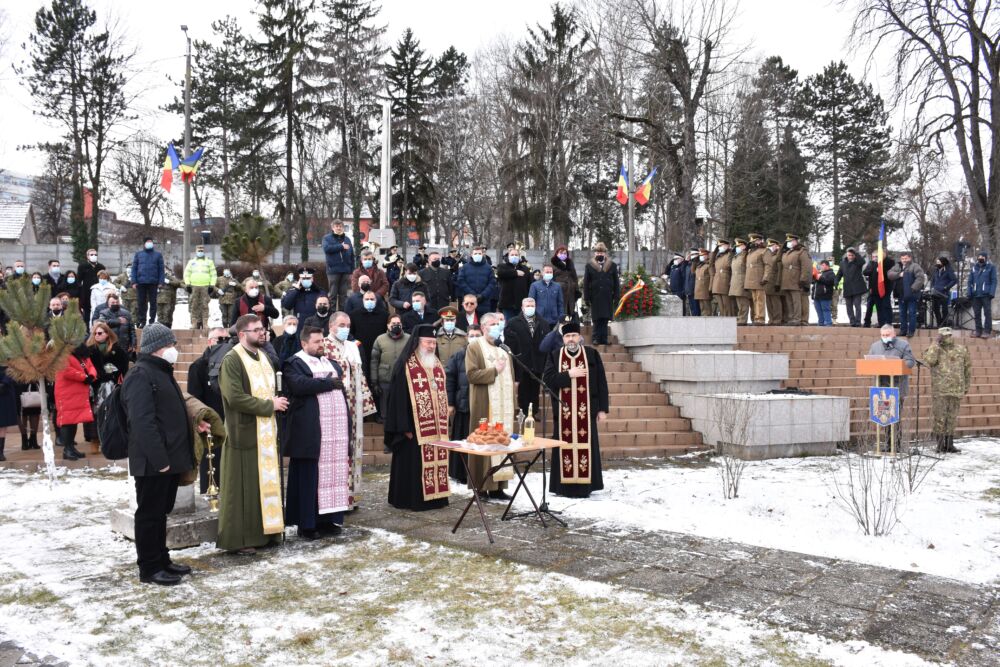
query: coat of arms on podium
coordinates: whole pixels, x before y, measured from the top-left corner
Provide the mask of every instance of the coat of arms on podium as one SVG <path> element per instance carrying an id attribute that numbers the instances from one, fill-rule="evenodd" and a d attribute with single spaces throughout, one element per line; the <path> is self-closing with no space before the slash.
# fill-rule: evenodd
<path id="1" fill-rule="evenodd" d="M 899 388 L 881 387 L 870 387 L 869 403 L 870 411 L 870 420 L 883 427 L 900 422 L 900 403 Z"/>

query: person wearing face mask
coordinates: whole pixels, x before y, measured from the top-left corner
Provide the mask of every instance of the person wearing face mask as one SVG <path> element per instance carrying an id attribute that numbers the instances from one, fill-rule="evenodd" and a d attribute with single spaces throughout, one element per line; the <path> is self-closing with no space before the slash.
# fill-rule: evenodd
<path id="1" fill-rule="evenodd" d="M 547 322 L 551 323 L 560 322 L 566 310 L 563 300 L 564 293 L 562 288 L 554 279 L 555 272 L 552 264 L 546 264 L 542 267 L 541 278 L 533 283 L 529 289 L 528 297 L 535 301 L 538 316 Z"/>
<path id="2" fill-rule="evenodd" d="M 485 257 L 485 246 L 479 245 L 474 248 L 469 261 L 464 263 L 460 269 L 456 281 L 456 293 L 464 295 L 473 294 L 477 299 L 477 312 L 480 317 L 490 309 L 490 305 L 496 295 L 497 283 L 493 268 Z"/>
<path id="3" fill-rule="evenodd" d="M 64 288 L 61 292 L 67 294 L 70 299 L 75 299 L 80 300 L 81 292 L 78 277 L 75 271 L 69 270 L 64 277 Z"/>
<path id="4" fill-rule="evenodd" d="M 420 290 L 415 290 L 412 295 L 412 308 L 402 314 L 402 320 L 404 331 L 411 334 L 415 326 L 422 324 L 430 324 L 436 319 L 434 313 L 430 311 L 427 302 L 427 298 L 424 292 Z"/>
<path id="5" fill-rule="evenodd" d="M 411 263 L 405 266 L 405 271 L 401 278 L 394 283 L 390 291 L 389 303 L 396 311 L 403 315 L 412 309 L 412 296 L 414 291 L 418 289 L 423 292 L 425 289 L 420 278 L 418 268 L 415 264 Z"/>
<path id="6" fill-rule="evenodd" d="M 283 326 L 281 335 L 276 337 L 273 345 L 279 360 L 283 364 L 290 359 L 301 350 L 299 331 L 299 320 L 293 315 L 288 315 L 283 318 L 282 323 Z"/>
<path id="7" fill-rule="evenodd" d="M 481 318 L 481 325 L 485 334 L 466 350 L 466 372 L 470 387 L 469 399 L 470 431 L 478 427 L 480 420 L 484 419 L 491 423 L 502 423 L 506 433 L 513 433 L 517 401 L 514 374 L 514 362 L 509 353 L 498 346 L 503 330 L 498 313 L 486 313 Z M 505 492 L 507 480 L 512 479 L 512 473 L 505 469 L 496 473 L 488 481 L 486 477 L 490 466 L 499 464 L 499 458 L 469 457 L 470 489 L 480 488 L 489 498 L 500 499 L 510 498 Z"/>
<path id="8" fill-rule="evenodd" d="M 107 308 L 101 311 L 95 320 L 105 322 L 116 335 L 121 345 L 128 351 L 134 351 L 136 339 L 132 316 L 127 310 L 120 305 L 119 297 L 111 292 L 107 299 Z"/>
<path id="9" fill-rule="evenodd" d="M 971 357 L 967 348 L 954 342 L 951 328 L 945 327 L 938 330 L 939 335 L 937 341 L 928 348 L 923 356 L 923 361 L 931 370 L 933 426 L 932 432 L 938 440 L 937 453 L 961 453 L 954 445 L 954 433 L 962 399 L 971 387 L 972 373 Z"/>
<path id="10" fill-rule="evenodd" d="M 464 349 L 468 342 L 467 334 L 457 327 L 458 310 L 452 306 L 446 306 L 438 311 L 439 318 L 437 332 L 437 355 L 446 367 L 451 357 L 460 350 Z"/>
<path id="11" fill-rule="evenodd" d="M 243 292 L 242 286 L 235 278 L 229 268 L 225 268 L 221 276 L 217 277 L 215 281 L 216 292 L 219 298 L 219 304 L 223 323 L 227 324 L 232 321 L 232 311 L 236 301 Z"/>
<path id="12" fill-rule="evenodd" d="M 157 291 L 164 281 L 165 273 L 164 259 L 161 253 L 155 249 L 153 239 L 147 236 L 144 240 L 143 249 L 135 253 L 131 264 L 130 281 L 132 287 L 135 291 L 137 301 L 136 326 L 142 328 L 148 323 L 156 322 L 156 315 Z"/>
<path id="13" fill-rule="evenodd" d="M 92 300 L 88 300 L 88 297 L 91 293 L 92 289 L 99 281 L 99 272 L 106 271 L 106 267 L 98 261 L 98 252 L 94 249 L 87 249 L 85 260 L 79 263 L 76 273 L 78 278 L 80 291 L 81 305 L 84 316 L 84 321 L 89 324 L 91 320 L 92 310 Z"/>
<path id="14" fill-rule="evenodd" d="M 569 411 L 553 410 L 554 432 L 562 434 L 567 446 L 556 449 L 553 453 L 553 462 L 559 462 L 550 469 L 550 489 L 555 494 L 571 497 L 589 497 L 590 492 L 604 489 L 599 441 L 599 424 L 606 421 L 609 410 L 609 400 L 607 378 L 601 357 L 597 350 L 583 344 L 578 324 L 571 322 L 563 325 L 563 347 L 552 352 L 546 363 L 543 380 L 559 397 L 565 405 L 574 405 L 578 409 Z"/>
<path id="15" fill-rule="evenodd" d="M 689 309 L 687 303 L 685 290 L 688 267 L 687 262 L 682 254 L 676 252 L 672 258 L 670 263 L 667 268 L 663 271 L 670 293 L 681 299 L 682 305 L 682 315 L 689 315 Z"/>
<path id="16" fill-rule="evenodd" d="M 732 278 L 732 262 L 733 254 L 730 249 L 730 242 L 720 239 L 715 250 L 712 254 L 710 260 L 712 264 L 712 281 L 711 290 L 713 301 L 719 316 L 728 317 L 736 315 L 732 307 L 733 302 L 729 295 Z"/>
<path id="17" fill-rule="evenodd" d="M 696 271 L 698 267 L 700 255 L 697 248 L 693 248 L 689 250 L 686 266 L 687 270 L 685 275 L 684 292 L 687 305 L 687 314 L 691 316 L 701 316 L 700 306 L 695 296 Z"/>
<path id="18" fill-rule="evenodd" d="M 371 354 L 376 340 L 387 331 L 387 321 L 388 313 L 375 293 L 369 290 L 362 294 L 362 307 L 349 312 L 351 336 L 360 343 L 360 349 L 362 361 L 362 369 L 365 374 L 369 387 L 376 387 L 375 378 L 369 374 Z"/>
<path id="19" fill-rule="evenodd" d="M 593 345 L 608 345 L 608 324 L 612 318 L 620 295 L 620 282 L 618 265 L 609 257 L 607 248 L 603 242 L 598 242 L 594 248 L 594 256 L 586 265 L 583 283 L 583 299 L 590 309 L 590 315 L 593 322 Z"/>
<path id="20" fill-rule="evenodd" d="M 179 290 L 185 289 L 184 283 L 177 279 L 170 269 L 165 269 L 164 283 L 160 287 L 157 293 L 157 320 L 169 328 L 172 327 L 173 316 L 175 311 L 178 299 L 177 295 Z M 199 317 L 203 315 L 207 319 L 207 302 L 205 308 L 205 313 L 197 313 Z M 196 328 L 202 328 L 195 326 L 198 322 L 192 321 L 192 325 Z"/>
<path id="21" fill-rule="evenodd" d="M 428 308 L 435 312 L 448 305 L 454 298 L 454 286 L 453 275 L 449 268 L 442 266 L 440 253 L 433 249 L 428 255 L 428 265 L 419 271 L 421 283 L 425 286 L 428 302 Z"/>
<path id="22" fill-rule="evenodd" d="M 538 315 L 535 300 L 529 297 L 523 300 L 520 313 L 508 322 L 505 329 L 505 339 L 516 360 L 521 361 L 514 368 L 515 378 L 518 383 L 518 406 L 524 414 L 528 414 L 529 406 L 534 406 L 536 413 L 539 406 L 539 383 L 525 371 L 525 367 L 531 370 L 536 377 L 541 377 L 546 362 L 545 355 L 540 352 L 541 343 L 552 328 L 552 324 Z"/>
<path id="23" fill-rule="evenodd" d="M 957 284 L 957 279 L 947 257 L 941 255 L 936 259 L 934 269 L 930 276 L 932 305 L 936 326 L 941 327 L 950 326 L 949 305 L 952 290 Z"/>
<path id="24" fill-rule="evenodd" d="M 281 299 L 282 308 L 287 309 L 301 321 L 304 321 L 316 314 L 316 303 L 319 297 L 328 295 L 315 284 L 312 271 L 306 267 L 302 267 L 299 272 L 299 280 Z M 335 295 L 331 294 L 329 297 L 331 308 L 335 308 Z M 346 291 L 341 303 L 346 305 Z"/>
<path id="25" fill-rule="evenodd" d="M 274 285 L 272 294 L 276 298 L 281 298 L 295 285 L 295 273 L 290 271 L 283 279 Z M 289 314 L 285 309 L 282 309 L 282 316 Z"/>
<path id="26" fill-rule="evenodd" d="M 399 265 L 401 258 L 398 252 L 398 247 L 393 244 L 385 253 L 382 263 L 382 267 L 385 272 L 390 289 L 400 277 L 401 273 L 401 269 Z"/>
<path id="27" fill-rule="evenodd" d="M 880 329 L 880 339 L 873 342 L 868 351 L 868 356 L 894 358 L 902 359 L 910 369 L 916 365 L 916 360 L 913 354 L 910 344 L 904 339 L 897 337 L 895 327 L 891 324 L 885 324 Z M 908 395 L 909 383 L 909 377 L 905 375 L 897 379 L 900 399 L 900 409 L 899 414 L 903 414 L 902 407 Z M 893 379 L 888 376 L 879 376 L 875 384 L 880 387 L 889 387 Z M 901 428 L 896 428 L 897 449 L 901 438 Z"/>
<path id="28" fill-rule="evenodd" d="M 355 268 L 355 257 L 353 244 L 349 236 L 344 232 L 344 225 L 342 221 L 336 220 L 331 223 L 331 232 L 323 236 L 322 245 L 326 260 L 326 268 L 330 292 L 331 304 L 334 309 L 341 309 L 345 307 L 352 274 Z"/>
<path id="29" fill-rule="evenodd" d="M 698 261 L 694 269 L 694 297 L 698 303 L 701 316 L 711 316 L 715 315 L 712 299 L 711 289 L 713 274 L 713 268 L 709 251 L 703 247 L 698 250 Z"/>
<path id="30" fill-rule="evenodd" d="M 61 265 L 58 260 L 49 260 L 47 272 L 43 277 L 43 283 L 49 285 L 51 289 L 51 293 L 54 295 L 66 290 L 66 281 L 65 277 L 62 273 Z"/>
<path id="31" fill-rule="evenodd" d="M 129 423 L 129 474 L 135 478 L 137 508 L 135 512 L 135 545 L 141 582 L 162 585 L 177 585 L 182 576 L 191 572 L 190 567 L 172 562 L 166 544 L 166 528 L 167 516 L 173 507 L 181 475 L 194 468 L 194 437 L 183 396 L 174 376 L 174 366 L 178 357 L 176 339 L 170 329 L 160 324 L 152 324 L 145 329 L 136 364 L 128 371 L 121 388 L 121 398 Z"/>
<path id="32" fill-rule="evenodd" d="M 346 312 L 350 314 L 356 311 L 361 311 L 364 307 L 364 294 L 370 290 L 371 282 L 367 275 L 363 275 L 358 282 L 358 291 L 351 293 L 346 303 Z M 376 296 L 377 307 L 381 309 L 387 309 L 380 298 Z"/>
<path id="33" fill-rule="evenodd" d="M 563 292 L 563 302 L 566 314 L 576 315 L 577 311 L 576 305 L 580 295 L 579 277 L 574 263 L 566 245 L 559 245 L 550 260 L 553 271 L 553 279 Z"/>
<path id="34" fill-rule="evenodd" d="M 377 294 L 383 300 L 387 298 L 390 287 L 386 273 L 377 264 L 374 252 L 369 248 L 364 248 L 361 254 L 360 266 L 354 271 L 351 277 L 351 290 L 357 293 L 362 293 L 369 289 Z M 367 279 L 368 285 L 367 290 L 361 287 L 361 279 Z"/>
<path id="35" fill-rule="evenodd" d="M 861 307 L 863 296 L 868 290 L 864 275 L 864 258 L 860 256 L 855 248 L 849 247 L 841 261 L 837 274 L 838 282 L 842 284 L 842 292 L 846 303 L 849 320 L 852 327 L 860 327 L 862 322 Z"/>
<path id="36" fill-rule="evenodd" d="M 87 300 L 85 312 L 90 313 L 93 317 L 87 320 L 88 326 L 96 317 L 96 312 L 98 307 L 107 303 L 107 298 L 110 293 L 116 292 L 114 285 L 111 283 L 110 274 L 105 270 L 98 272 L 96 281 L 89 291 L 89 300 Z"/>
<path id="37" fill-rule="evenodd" d="M 364 440 L 364 419 L 376 412 L 375 402 L 364 372 L 362 354 L 358 341 L 350 340 L 351 320 L 346 313 L 339 311 L 334 313 L 331 322 L 330 333 L 324 340 L 324 352 L 327 358 L 340 367 L 348 404 L 352 438 L 350 450 L 351 482 L 352 497 L 348 500 L 352 509 L 357 506 L 361 493 L 363 448 Z"/>
<path id="38" fill-rule="evenodd" d="M 469 420 L 469 384 L 466 372 L 466 352 L 470 343 L 483 335 L 478 325 L 474 324 L 468 328 L 466 344 L 451 355 L 445 365 L 446 383 L 450 418 L 449 439 L 455 441 L 464 439 L 470 431 Z M 449 456 L 449 476 L 462 484 L 468 483 L 465 467 L 461 460 L 468 455 L 451 452 Z"/>
<path id="39" fill-rule="evenodd" d="M 263 293 L 258 282 L 252 277 L 246 279 L 243 283 L 244 294 L 237 301 L 232 311 L 233 321 L 229 323 L 232 327 L 241 316 L 248 314 L 254 314 L 263 320 L 265 328 L 271 329 L 270 319 L 281 316 L 271 299 L 267 299 Z"/>
<path id="40" fill-rule="evenodd" d="M 90 401 L 90 391 L 97 381 L 98 374 L 90 358 L 90 352 L 85 344 L 81 344 L 68 357 L 65 365 L 55 378 L 55 405 L 57 426 L 59 430 L 59 441 L 63 448 L 63 459 L 72 461 L 87 457 L 74 446 L 78 424 L 92 424 L 94 420 L 93 412 Z"/>
<path id="41" fill-rule="evenodd" d="M 986 250 L 981 250 L 969 274 L 967 286 L 967 296 L 971 299 L 974 313 L 976 330 L 972 337 L 990 338 L 992 334 L 992 323 L 991 304 L 996 292 L 997 282 L 997 274 L 995 266 L 988 259 L 988 254 Z"/>
<path id="42" fill-rule="evenodd" d="M 921 266 L 913 261 L 912 253 L 905 251 L 900 254 L 900 262 L 890 272 L 890 278 L 894 283 L 900 310 L 900 335 L 905 337 L 916 335 L 917 331 L 917 312 L 920 299 L 926 283 L 926 275 Z"/>
<path id="43" fill-rule="evenodd" d="M 453 280 L 459 268 L 460 262 L 460 255 L 457 249 L 453 248 L 449 250 L 448 256 L 442 258 L 442 265 L 448 268 L 452 274 Z"/>
<path id="44" fill-rule="evenodd" d="M 330 320 L 332 313 L 328 296 L 324 295 L 317 298 L 316 305 L 316 313 L 303 322 L 303 326 L 320 328 L 324 332 L 324 336 L 328 335 L 330 331 Z"/>
<path id="45" fill-rule="evenodd" d="M 387 318 L 387 332 L 376 339 L 372 349 L 369 367 L 369 374 L 378 388 L 379 398 L 378 404 L 380 416 L 384 419 L 385 413 L 385 404 L 393 367 L 410 336 L 403 331 L 401 320 L 397 314 Z"/>
<path id="46" fill-rule="evenodd" d="M 505 314 L 505 317 L 509 320 L 516 316 L 520 310 L 520 302 L 527 297 L 531 284 L 531 267 L 525 262 L 521 253 L 516 247 L 512 247 L 506 256 L 506 260 L 496 267 L 496 278 L 498 286 L 498 309 Z"/>
<path id="47" fill-rule="evenodd" d="M 743 326 L 747 324 L 751 305 L 751 299 L 745 287 L 747 260 L 747 244 L 744 239 L 737 237 L 734 241 L 734 247 L 731 265 L 732 274 L 730 282 L 729 296 L 731 300 L 731 306 L 732 314 L 736 316 L 738 326 Z"/>
<path id="48" fill-rule="evenodd" d="M 195 330 L 202 330 L 207 326 L 209 314 L 209 304 L 211 300 L 211 290 L 217 278 L 216 268 L 213 260 L 207 257 L 203 245 L 197 245 L 195 249 L 195 257 L 191 258 L 185 267 L 183 281 L 187 286 L 190 295 L 189 306 L 191 325 Z"/>
<path id="49" fill-rule="evenodd" d="M 744 280 L 744 287 L 746 295 L 750 298 L 750 316 L 754 326 L 761 326 L 765 324 L 766 314 L 766 293 L 763 283 L 765 271 L 765 260 L 768 253 L 762 235 L 752 232 L 749 236 L 749 244 L 746 253 L 746 272 Z"/>
<path id="50" fill-rule="evenodd" d="M 800 245 L 799 236 L 788 233 L 786 237 L 786 249 L 781 256 L 781 290 L 786 326 L 802 326 L 808 324 L 809 316 L 809 290 L 812 280 L 812 261 L 806 249 Z M 803 301 L 806 306 L 803 310 Z"/>
<path id="51" fill-rule="evenodd" d="M 13 266 L 13 274 L 12 279 L 16 280 L 28 278 L 30 277 L 25 268 L 24 262 L 21 260 L 15 260 Z"/>
<path id="52" fill-rule="evenodd" d="M 131 285 L 131 263 L 128 263 L 122 273 L 117 276 L 112 276 L 112 283 L 121 299 L 122 306 L 131 313 L 136 313 L 136 291 Z M 96 315 L 92 315 L 92 319 L 96 319 Z M 95 304 L 94 309 L 98 308 Z"/>
<path id="53" fill-rule="evenodd" d="M 781 250 L 781 244 L 776 239 L 768 238 L 766 242 L 767 250 L 764 256 L 764 263 L 765 267 L 762 283 L 766 298 L 766 308 L 768 325 L 775 326 L 782 326 L 786 321 L 786 313 L 781 292 L 782 275 Z"/>
<path id="54" fill-rule="evenodd" d="M 824 260 L 820 264 L 814 279 L 813 297 L 817 314 L 818 326 L 833 326 L 831 311 L 834 288 L 836 281 L 836 275 L 833 271 L 828 261 Z"/>
<path id="55" fill-rule="evenodd" d="M 882 262 L 882 284 L 880 288 L 879 273 L 879 259 L 876 251 L 862 272 L 867 279 L 869 293 L 864 323 L 864 327 L 871 327 L 873 309 L 877 312 L 877 320 L 879 325 L 891 324 L 893 319 L 892 296 L 894 287 L 890 274 L 895 266 L 895 261 L 886 253 Z"/>

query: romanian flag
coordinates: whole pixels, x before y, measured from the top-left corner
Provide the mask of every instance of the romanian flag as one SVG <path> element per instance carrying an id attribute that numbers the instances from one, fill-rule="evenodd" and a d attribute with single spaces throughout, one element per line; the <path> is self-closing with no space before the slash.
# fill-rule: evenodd
<path id="1" fill-rule="evenodd" d="M 885 287 L 884 265 L 885 251 L 885 225 L 883 220 L 881 224 L 877 250 L 878 263 L 877 272 L 877 277 L 878 293 L 880 297 L 884 297 L 886 292 Z"/>
<path id="2" fill-rule="evenodd" d="M 628 174 L 623 165 L 621 168 L 617 186 L 617 191 L 616 200 L 622 205 L 627 205 L 629 198 Z"/>
<path id="3" fill-rule="evenodd" d="M 640 278 L 635 285 L 624 294 L 622 296 L 615 312 L 613 316 L 617 317 L 623 308 L 628 298 L 634 294 L 642 290 L 646 287 L 644 281 Z"/>
<path id="4" fill-rule="evenodd" d="M 161 178 L 161 187 L 169 193 L 171 189 L 173 178 L 173 171 L 179 167 L 180 162 L 172 143 L 168 143 L 167 152 L 163 166 L 163 172 Z"/>
<path id="5" fill-rule="evenodd" d="M 651 173 L 649 174 L 636 191 L 635 195 L 635 199 L 638 204 L 643 205 L 647 204 L 651 196 L 652 187 L 651 183 L 657 172 L 657 167 L 654 167 Z"/>
<path id="6" fill-rule="evenodd" d="M 204 152 L 204 147 L 200 147 L 189 156 L 180 162 L 180 169 L 182 181 L 185 182 L 193 181 L 195 176 L 201 159 Z"/>

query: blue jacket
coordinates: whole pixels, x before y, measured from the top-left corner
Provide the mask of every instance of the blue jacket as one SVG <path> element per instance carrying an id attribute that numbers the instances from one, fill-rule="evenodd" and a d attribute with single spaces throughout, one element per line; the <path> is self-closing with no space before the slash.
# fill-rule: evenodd
<path id="1" fill-rule="evenodd" d="M 671 293 L 681 298 L 687 294 L 688 262 L 685 260 L 678 265 L 671 264 L 669 270 L 669 288 Z"/>
<path id="2" fill-rule="evenodd" d="M 477 312 L 482 314 L 490 310 L 490 301 L 494 299 L 496 295 L 497 282 L 491 265 L 484 260 L 478 264 L 471 261 L 465 263 L 459 271 L 456 281 L 457 293 L 460 299 L 467 294 L 475 294 L 478 298 Z"/>
<path id="3" fill-rule="evenodd" d="M 316 314 L 316 301 L 321 296 L 326 296 L 326 292 L 314 285 L 308 289 L 299 289 L 294 287 L 289 289 L 282 298 L 281 305 L 283 309 L 291 311 L 301 321 Z"/>
<path id="4" fill-rule="evenodd" d="M 950 291 L 957 283 L 956 275 L 949 265 L 940 268 L 936 268 L 933 274 L 931 287 L 933 292 L 940 294 L 945 295 L 950 297 Z"/>
<path id="5" fill-rule="evenodd" d="M 355 266 L 353 246 L 350 238 L 345 234 L 335 237 L 331 231 L 323 237 L 322 244 L 326 259 L 327 269 L 327 273 L 333 273 L 350 274 L 354 272 Z M 342 248 L 345 242 L 351 247 L 347 249 Z"/>
<path id="6" fill-rule="evenodd" d="M 995 266 L 988 261 L 985 265 L 974 264 L 968 279 L 968 297 L 982 297 L 986 296 L 991 298 L 995 296 L 997 279 Z"/>
<path id="7" fill-rule="evenodd" d="M 562 286 L 553 279 L 547 285 L 544 280 L 539 280 L 532 283 L 528 296 L 536 301 L 536 315 L 549 322 L 559 324 L 565 311 Z"/>
<path id="8" fill-rule="evenodd" d="M 149 250 L 144 249 L 136 252 L 133 258 L 130 279 L 132 284 L 151 285 L 162 285 L 165 277 L 163 255 L 155 249 Z"/>

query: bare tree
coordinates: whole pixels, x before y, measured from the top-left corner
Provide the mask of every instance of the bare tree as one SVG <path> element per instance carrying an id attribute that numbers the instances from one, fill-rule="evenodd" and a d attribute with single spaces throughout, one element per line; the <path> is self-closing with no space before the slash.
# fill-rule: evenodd
<path id="1" fill-rule="evenodd" d="M 858 450 L 843 452 L 831 476 L 831 482 L 836 498 L 842 509 L 852 517 L 861 531 L 866 535 L 881 536 L 888 535 L 899 522 L 899 511 L 902 504 L 904 487 L 896 458 L 892 456 L 872 454 L 873 439 L 870 435 L 860 439 Z"/>
<path id="2" fill-rule="evenodd" d="M 35 179 L 31 197 L 36 219 L 40 242 L 50 243 L 55 241 L 56 237 L 62 235 L 68 222 L 68 211 L 73 189 L 73 170 L 72 149 L 66 142 L 41 146 L 46 154 L 46 165 L 43 174 Z"/>
<path id="3" fill-rule="evenodd" d="M 758 421 L 759 403 L 751 400 L 745 400 L 745 395 L 738 393 L 737 386 L 732 386 L 727 393 L 716 395 L 713 402 L 714 410 L 713 418 L 717 429 L 717 443 L 716 448 L 720 461 L 719 470 L 724 496 L 727 500 L 738 497 L 742 477 L 747 465 L 744 449 L 749 443 L 754 423 Z"/>
<path id="4" fill-rule="evenodd" d="M 127 197 L 131 206 L 141 217 L 144 225 L 150 233 L 154 217 L 163 205 L 166 199 L 165 191 L 160 186 L 161 171 L 157 169 L 162 157 L 160 144 L 151 135 L 139 133 L 126 140 L 114 153 L 114 163 L 112 169 L 112 179 L 116 187 L 123 196 Z"/>
<path id="5" fill-rule="evenodd" d="M 984 244 L 995 253 L 1000 228 L 1000 117 L 1000 7 L 997 3 L 972 0 L 861 0 L 853 29 L 855 42 L 871 44 L 873 54 L 881 48 L 888 48 L 895 59 L 895 87 L 898 101 L 918 103 L 921 131 L 935 142 L 948 135 L 953 137 L 968 190 L 972 208 Z"/>

